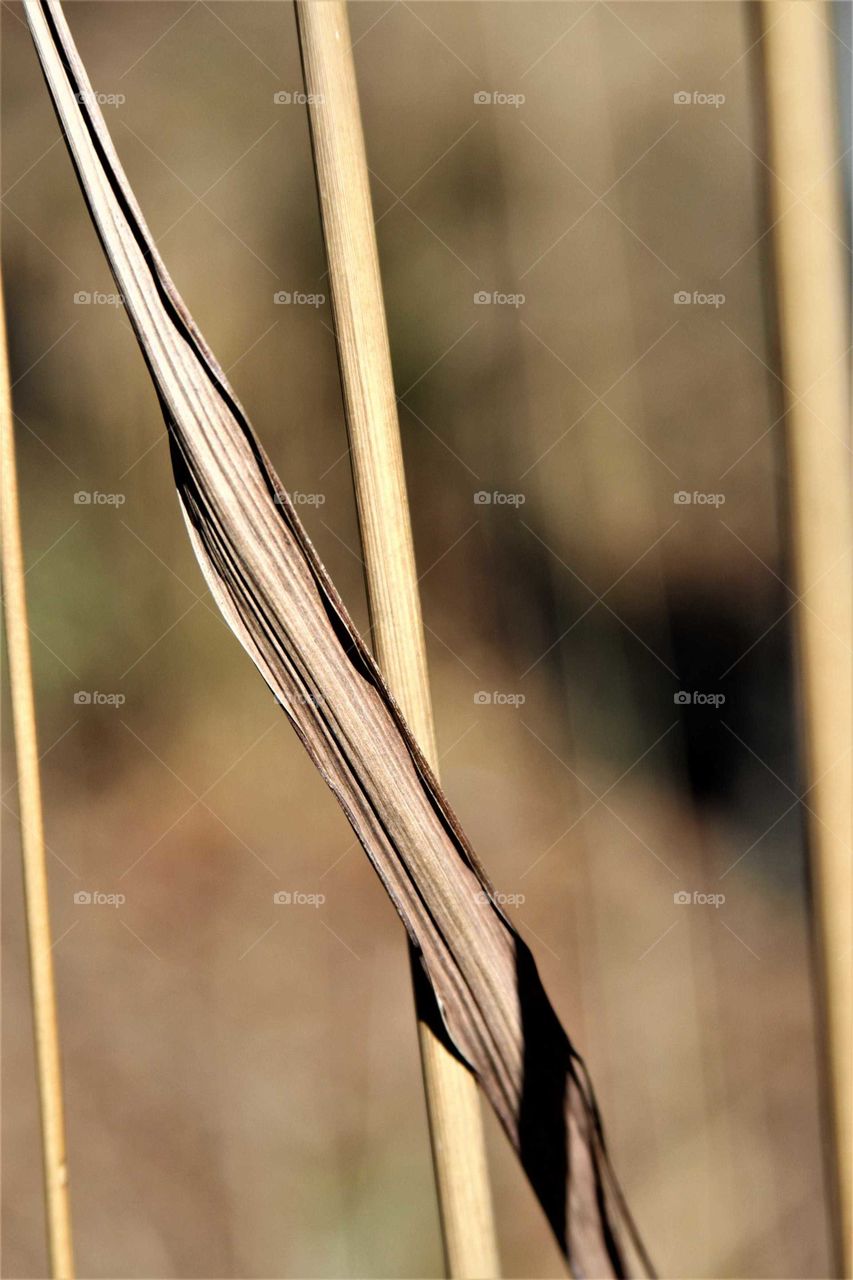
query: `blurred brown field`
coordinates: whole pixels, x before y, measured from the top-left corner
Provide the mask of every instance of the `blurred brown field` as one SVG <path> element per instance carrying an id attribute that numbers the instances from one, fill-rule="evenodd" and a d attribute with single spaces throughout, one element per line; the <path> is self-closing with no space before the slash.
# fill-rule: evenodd
<path id="1" fill-rule="evenodd" d="M 446 791 L 535 956 L 565 1024 L 593 1072 L 616 1164 L 662 1276 L 823 1277 L 830 1269 L 791 630 L 782 430 L 756 6 L 748 3 L 363 3 L 351 11 Z M 442 1263 L 404 939 L 398 920 L 336 805 L 207 596 L 178 513 L 160 410 L 76 185 L 17 2 L 2 5 L 3 249 L 36 683 L 78 1270 L 87 1277 L 415 1277 L 440 1275 Z M 369 629 L 293 13 L 281 3 L 102 3 L 65 6 L 120 155 L 172 276 L 233 383 L 359 627 Z M 46 1275 L 37 1113 L 11 735 L 6 733 L 3 790 L 3 1275 Z M 560 1256 L 492 1116 L 486 1117 L 505 1275 L 561 1276 Z"/>

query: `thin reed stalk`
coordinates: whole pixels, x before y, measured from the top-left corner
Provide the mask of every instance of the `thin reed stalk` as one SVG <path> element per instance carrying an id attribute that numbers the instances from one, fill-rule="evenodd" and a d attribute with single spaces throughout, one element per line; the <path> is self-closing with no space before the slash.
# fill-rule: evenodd
<path id="1" fill-rule="evenodd" d="M 795 611 L 806 747 L 807 798 L 816 939 L 821 979 L 835 1163 L 835 1202 L 841 1275 L 851 1277 L 853 1238 L 853 853 L 851 746 L 853 739 L 853 604 L 850 555 L 853 532 L 850 479 L 848 369 L 850 336 L 838 162 L 841 149 L 835 129 L 834 76 L 828 6 L 808 0 L 796 4 L 763 3 L 765 65 L 782 370 L 788 403 L 787 426 L 793 565 L 799 599 Z"/>
<path id="2" fill-rule="evenodd" d="M 366 158 L 347 11 L 344 0 L 297 0 L 296 11 L 317 185 L 329 273 L 333 314 L 363 553 L 374 650 L 379 667 L 436 776 L 438 765 L 419 593 Z M 432 996 L 417 979 L 418 958 L 412 957 L 421 1057 L 446 1264 L 450 1276 L 484 1280 L 500 1273 L 479 1097 L 473 1075 L 440 1043 L 421 1004 Z"/>
<path id="3" fill-rule="evenodd" d="M 54 1280 L 72 1280 L 74 1273 L 64 1121 L 62 1083 L 50 925 L 40 781 L 18 493 L 4 305 L 0 283 L 0 487 L 5 622 L 15 744 L 33 1016 L 41 1126 L 49 1258 Z"/>

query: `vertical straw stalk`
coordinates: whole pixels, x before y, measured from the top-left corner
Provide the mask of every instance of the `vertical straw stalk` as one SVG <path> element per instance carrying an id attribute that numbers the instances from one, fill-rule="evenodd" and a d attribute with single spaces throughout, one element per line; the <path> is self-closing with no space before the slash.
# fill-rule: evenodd
<path id="1" fill-rule="evenodd" d="M 345 0 L 297 0 L 296 9 L 316 177 L 328 265 L 336 338 L 352 464 L 374 646 L 378 664 L 433 770 L 438 767 L 419 594 L 365 150 Z M 421 983 L 415 982 L 420 1049 L 446 1261 L 450 1276 L 483 1278 L 497 1275 L 499 1267 L 478 1090 L 472 1074 L 441 1044 L 423 1015 Z"/>
<path id="2" fill-rule="evenodd" d="M 39 769 L 18 495 L 4 306 L 0 283 L 0 497 L 2 501 L 2 563 L 5 588 L 4 609 L 16 755 L 33 1017 L 42 1136 L 48 1243 L 52 1276 L 57 1280 L 71 1280 L 74 1274 L 68 1186 L 61 1073 L 51 941 Z"/>
<path id="3" fill-rule="evenodd" d="M 827 1072 L 834 1145 L 837 1219 L 842 1275 L 851 1276 L 853 1229 L 853 1112 L 853 855 L 851 851 L 851 767 L 853 612 L 851 596 L 851 507 L 848 397 L 849 317 L 837 162 L 840 152 L 834 125 L 834 90 L 829 9 L 821 3 L 769 4 L 763 3 L 765 65 L 782 370 L 788 402 L 787 429 L 794 571 L 799 601 L 795 611 L 806 744 L 807 797 L 815 918 L 827 1047 Z"/>

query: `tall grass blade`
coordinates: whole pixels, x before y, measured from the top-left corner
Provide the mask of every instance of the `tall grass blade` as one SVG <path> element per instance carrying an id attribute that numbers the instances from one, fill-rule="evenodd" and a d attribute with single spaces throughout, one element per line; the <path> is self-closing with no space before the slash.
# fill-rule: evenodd
<path id="1" fill-rule="evenodd" d="M 18 789 L 37 1077 L 42 1131 L 42 1148 L 49 1258 L 54 1280 L 73 1280 L 74 1271 L 65 1136 L 63 1097 L 43 827 L 40 778 L 26 598 L 4 304 L 0 284 L 0 487 L 5 624 L 18 778 Z"/>
<path id="2" fill-rule="evenodd" d="M 365 149 L 347 10 L 344 0 L 297 0 L 296 12 L 320 208 L 329 272 L 333 316 L 357 503 L 374 652 L 384 677 L 437 778 L 438 764 L 418 584 Z M 485 1280 L 500 1273 L 479 1094 L 473 1077 L 432 1032 L 434 999 L 428 987 L 414 980 L 419 1040 L 446 1264 L 449 1275 L 464 1280 Z M 415 979 L 420 960 L 411 952 Z"/>
<path id="3" fill-rule="evenodd" d="M 331 583 L 229 384 L 168 277 L 117 158 L 58 0 L 25 0 L 25 10 L 48 84 L 86 199 L 148 365 L 168 425 L 176 484 L 190 536 L 206 580 L 223 614 L 281 703 L 301 740 L 337 797 L 410 934 L 440 1012 L 433 1029 L 473 1071 L 511 1140 L 573 1270 L 588 1276 L 646 1274 L 651 1270 L 612 1171 L 590 1082 L 542 987 L 531 953 L 494 902 L 494 891 Z"/>

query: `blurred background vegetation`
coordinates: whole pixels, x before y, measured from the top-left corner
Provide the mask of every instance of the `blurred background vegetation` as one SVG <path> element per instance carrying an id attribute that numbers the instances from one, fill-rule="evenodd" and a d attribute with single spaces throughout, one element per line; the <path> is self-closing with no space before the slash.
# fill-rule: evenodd
<path id="1" fill-rule="evenodd" d="M 593 1071 L 617 1168 L 663 1276 L 819 1276 L 829 1268 L 791 635 L 782 429 L 755 5 L 735 3 L 379 3 L 350 6 L 447 793 L 537 959 L 564 1022 Z M 208 599 L 178 512 L 159 407 L 82 202 L 16 2 L 3 5 L 3 245 L 44 782 L 79 1274 L 94 1277 L 428 1276 L 442 1265 L 404 941 L 396 916 L 328 791 Z M 349 467 L 327 291 L 293 14 L 285 3 L 69 3 L 67 14 L 127 171 L 171 274 L 237 390 L 358 625 L 368 628 Z M 11 742 L 4 768 L 4 1275 L 45 1275 L 39 1145 Z M 505 1275 L 560 1276 L 560 1257 L 496 1124 L 487 1120 Z M 275 892 L 324 895 L 322 905 L 275 905 Z M 74 901 L 94 892 L 124 895 L 119 907 Z M 850 8 L 833 7 L 842 40 Z"/>

